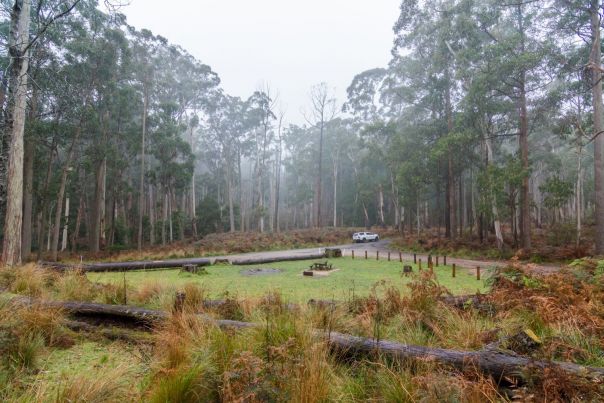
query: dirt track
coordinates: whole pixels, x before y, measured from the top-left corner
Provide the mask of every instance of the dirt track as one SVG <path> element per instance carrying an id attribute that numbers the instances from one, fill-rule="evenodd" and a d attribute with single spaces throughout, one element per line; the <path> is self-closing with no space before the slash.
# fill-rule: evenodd
<path id="1" fill-rule="evenodd" d="M 353 250 L 356 258 L 364 258 L 364 252 L 367 251 L 368 257 L 375 259 L 376 252 L 380 251 L 380 259 L 387 259 L 387 253 L 391 252 L 392 259 L 398 259 L 398 252 L 389 248 L 390 241 L 386 240 L 369 243 L 351 244 L 335 245 L 331 247 L 342 249 L 344 256 L 351 256 Z M 234 261 L 255 258 L 270 258 L 282 256 L 302 256 L 316 253 L 325 249 L 325 247 L 314 248 L 258 252 L 224 256 L 216 256 L 211 259 L 227 259 Z M 505 260 L 494 261 L 492 260 L 478 260 L 459 258 L 447 257 L 447 264 L 455 263 L 458 267 L 469 268 L 474 268 L 478 266 L 485 269 L 500 267 L 504 266 L 509 262 Z M 529 267 L 536 272 L 544 274 L 552 273 L 559 270 L 561 266 L 551 265 L 540 265 L 532 264 Z M 403 260 L 408 262 L 413 260 L 413 253 L 402 253 Z M 427 263 L 427 253 L 421 254 L 417 253 L 417 258 Z"/>

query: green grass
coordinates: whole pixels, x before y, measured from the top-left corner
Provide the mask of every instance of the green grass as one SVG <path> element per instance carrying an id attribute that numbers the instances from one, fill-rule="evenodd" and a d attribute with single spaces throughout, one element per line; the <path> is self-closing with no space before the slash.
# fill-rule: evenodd
<path id="1" fill-rule="evenodd" d="M 126 401 L 138 401 L 141 391 L 145 388 L 149 369 L 139 357 L 141 353 L 135 348 L 120 342 L 108 343 L 101 343 L 86 341 L 65 349 L 53 348 L 47 353 L 39 370 L 18 373 L 19 381 L 9 385 L 3 397 L 0 389 L 0 398 L 4 398 L 9 401 L 30 401 L 47 402 L 70 401 L 117 401 L 118 397 Z"/>
<path id="2" fill-rule="evenodd" d="M 339 270 L 326 277 L 302 277 L 302 271 L 315 261 L 280 262 L 262 265 L 245 266 L 218 265 L 205 268 L 209 274 L 197 275 L 182 273 L 178 270 L 140 271 L 125 273 L 128 286 L 137 287 L 146 282 L 158 282 L 179 287 L 187 283 L 197 283 L 205 289 L 209 298 L 219 298 L 226 293 L 239 298 L 256 297 L 261 296 L 270 291 L 279 291 L 286 300 L 293 302 L 305 302 L 309 299 L 326 299 L 345 300 L 354 296 L 362 296 L 370 294 L 373 286 L 377 283 L 383 281 L 388 285 L 399 287 L 403 292 L 408 292 L 406 285 L 413 278 L 401 276 L 402 264 L 397 261 L 353 259 L 346 257 L 328 260 Z M 490 270 L 483 270 L 480 282 L 476 280 L 475 271 L 458 267 L 456 279 L 451 277 L 451 266 L 440 266 L 434 269 L 439 283 L 455 294 L 469 294 L 486 291 L 485 279 L 489 276 Z M 89 280 L 105 283 L 115 283 L 122 282 L 124 273 L 88 273 Z M 241 275 L 242 271 L 259 267 L 278 268 L 283 272 L 276 274 L 249 276 Z M 418 266 L 412 265 L 416 273 Z"/>

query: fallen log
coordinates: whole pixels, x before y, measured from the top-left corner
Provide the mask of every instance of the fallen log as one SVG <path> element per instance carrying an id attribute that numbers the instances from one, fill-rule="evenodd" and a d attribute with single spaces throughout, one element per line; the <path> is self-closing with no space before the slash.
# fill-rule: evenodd
<path id="1" fill-rule="evenodd" d="M 495 350 L 464 351 L 411 345 L 396 342 L 359 337 L 340 333 L 315 330 L 313 335 L 326 341 L 335 353 L 347 358 L 366 357 L 383 357 L 395 360 L 429 360 L 464 371 L 469 369 L 478 370 L 499 380 L 506 378 L 522 380 L 529 376 L 527 370 L 541 371 L 547 368 L 556 368 L 575 376 L 600 381 L 604 380 L 604 368 L 583 366 L 573 363 L 536 360 Z M 97 315 L 108 318 L 116 314 L 120 319 L 129 318 L 134 322 L 155 323 L 168 319 L 169 313 L 128 306 L 67 302 L 46 302 L 34 301 L 42 304 L 63 309 L 72 314 Z M 229 320 L 218 320 L 206 315 L 197 315 L 201 318 L 222 328 L 248 329 L 261 327 L 261 324 Z M 30 298 L 14 298 L 19 302 L 34 303 Z"/>
<path id="2" fill-rule="evenodd" d="M 124 330 L 118 327 L 113 327 L 107 328 L 104 326 L 93 325 L 82 321 L 77 321 L 67 320 L 63 322 L 66 327 L 75 332 L 83 332 L 100 335 L 102 337 L 112 341 L 119 340 L 131 343 L 138 343 L 145 342 L 150 343 L 156 341 L 152 333 L 146 332 Z"/>
<path id="3" fill-rule="evenodd" d="M 440 301 L 448 305 L 458 308 L 463 309 L 469 307 L 478 307 L 485 303 L 486 298 L 486 294 L 473 294 L 470 295 L 444 296 L 440 298 Z"/>
<path id="4" fill-rule="evenodd" d="M 94 317 L 104 319 L 131 322 L 136 325 L 153 326 L 167 319 L 170 315 L 163 311 L 153 310 L 137 307 L 125 305 L 118 305 L 78 302 L 72 302 L 36 300 L 28 297 L 17 297 L 10 300 L 13 303 L 20 305 L 30 305 L 37 304 L 46 307 L 59 309 L 67 313 L 77 317 Z"/>
<path id="5" fill-rule="evenodd" d="M 125 271 L 136 270 L 162 269 L 179 268 L 188 265 L 203 266 L 207 266 L 211 264 L 211 260 L 207 258 L 190 258 L 186 259 L 174 259 L 166 260 L 144 261 L 111 262 L 103 263 L 64 264 L 61 263 L 40 261 L 38 264 L 42 266 L 60 270 L 78 269 L 87 272 Z"/>
<path id="6" fill-rule="evenodd" d="M 542 371 L 547 368 L 557 368 L 575 376 L 600 381 L 604 380 L 604 368 L 583 366 L 573 363 L 536 360 L 522 356 L 513 355 L 499 351 L 486 350 L 474 351 L 463 351 L 411 345 L 388 341 L 380 341 L 333 332 L 326 336 L 331 348 L 345 355 L 364 355 L 375 356 L 376 354 L 396 360 L 431 360 L 461 370 L 476 369 L 491 376 L 496 380 L 501 380 L 505 378 L 524 380 L 530 375 L 527 371 L 535 370 Z"/>
<path id="7" fill-rule="evenodd" d="M 325 252 L 320 253 L 306 254 L 285 256 L 281 256 L 258 258 L 249 258 L 231 259 L 231 264 L 236 265 L 248 265 L 263 264 L 279 262 L 290 261 L 308 260 L 315 259 L 322 259 L 326 258 Z"/>
<path id="8" fill-rule="evenodd" d="M 487 307 L 492 309 L 486 300 L 487 294 L 473 294 L 471 295 L 447 296 L 443 296 L 437 299 L 446 305 L 460 309 L 466 309 L 470 307 L 483 310 Z M 308 304 L 310 306 L 322 308 L 329 307 L 351 305 L 352 301 L 324 300 L 309 299 Z"/>

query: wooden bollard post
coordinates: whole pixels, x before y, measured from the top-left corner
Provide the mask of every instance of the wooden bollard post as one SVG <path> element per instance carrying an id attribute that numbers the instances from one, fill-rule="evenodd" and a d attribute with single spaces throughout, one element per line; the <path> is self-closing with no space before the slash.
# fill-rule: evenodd
<path id="1" fill-rule="evenodd" d="M 437 254 L 436 259 L 436 264 L 435 264 L 437 268 L 439 265 L 439 258 Z"/>
<path id="2" fill-rule="evenodd" d="M 365 259 L 367 259 L 367 252 L 365 249 Z"/>
<path id="3" fill-rule="evenodd" d="M 421 257 L 418 262 L 418 268 L 421 272 L 422 268 L 422 262 Z"/>
<path id="4" fill-rule="evenodd" d="M 417 256 L 414 252 L 413 256 L 414 264 L 417 264 Z"/>
<path id="5" fill-rule="evenodd" d="M 403 263 L 402 262 L 402 254 L 403 253 L 399 252 L 399 262 Z"/>
<path id="6" fill-rule="evenodd" d="M 428 266 L 430 266 L 432 262 L 432 256 L 430 253 L 428 256 L 427 262 L 428 260 Z"/>
<path id="7" fill-rule="evenodd" d="M 455 278 L 456 276 L 456 265 L 454 262 L 452 265 L 452 277 Z"/>
<path id="8" fill-rule="evenodd" d="M 182 313 L 185 304 L 186 294 L 183 292 L 177 292 L 176 295 L 174 302 L 173 309 L 173 313 Z"/>
<path id="9" fill-rule="evenodd" d="M 447 257 L 445 254 L 443 257 L 443 265 L 445 265 L 446 267 L 447 263 Z"/>
<path id="10" fill-rule="evenodd" d="M 379 251 L 376 251 L 376 260 L 379 260 Z"/>
<path id="11" fill-rule="evenodd" d="M 477 266 L 476 271 L 476 276 L 477 280 L 480 280 L 481 279 L 480 266 Z"/>
<path id="12" fill-rule="evenodd" d="M 354 250 L 350 251 L 352 252 L 352 256 L 351 254 L 353 261 L 354 259 Z"/>
<path id="13" fill-rule="evenodd" d="M 391 254 L 392 253 L 388 252 L 388 261 L 391 261 Z"/>

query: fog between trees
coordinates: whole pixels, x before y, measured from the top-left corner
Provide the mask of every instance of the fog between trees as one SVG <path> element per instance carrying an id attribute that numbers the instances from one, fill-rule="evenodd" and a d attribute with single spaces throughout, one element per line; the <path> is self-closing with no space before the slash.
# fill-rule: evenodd
<path id="1" fill-rule="evenodd" d="M 546 226 L 567 225 L 576 244 L 585 236 L 584 226 L 594 226 L 596 253 L 604 252 L 604 198 L 600 30 L 603 9 L 600 1 L 557 0 L 506 2 L 490 0 L 402 1 L 399 16 L 394 15 L 392 58 L 389 65 L 358 73 L 350 84 L 346 99 L 335 100 L 329 82 L 309 87 L 305 125 L 289 124 L 287 108 L 279 102 L 279 90 L 267 83 L 244 99 L 222 91 L 218 72 L 158 34 L 130 27 L 118 11 L 105 15 L 93 0 L 33 2 L 22 0 L 2 2 L 2 82 L 0 93 L 2 112 L 1 173 L 3 261 L 9 265 L 48 252 L 55 260 L 59 250 L 144 248 L 223 231 L 273 231 L 320 226 L 394 226 L 409 234 L 437 228 L 448 238 L 472 235 L 481 239 L 495 237 L 497 247 L 531 247 L 532 230 Z"/>

